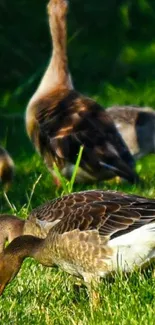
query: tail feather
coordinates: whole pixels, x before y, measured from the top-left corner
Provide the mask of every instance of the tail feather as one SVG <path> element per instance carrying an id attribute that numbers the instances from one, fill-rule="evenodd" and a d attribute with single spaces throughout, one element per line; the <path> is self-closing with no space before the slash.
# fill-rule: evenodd
<path id="1" fill-rule="evenodd" d="M 131 245 L 129 246 L 138 245 L 142 245 L 147 243 L 148 242 L 152 243 L 154 246 L 155 248 L 155 223 L 153 222 L 152 222 L 130 232 L 110 240 L 110 246 L 120 246 Z"/>
<path id="2" fill-rule="evenodd" d="M 116 174 L 116 175 L 128 180 L 129 182 L 134 183 L 138 183 L 140 179 L 139 178 L 135 171 L 133 170 L 126 164 L 122 161 L 120 160 L 122 159 L 117 158 L 116 160 L 115 158 L 114 164 L 108 163 L 106 163 L 102 161 L 99 162 L 101 166 L 102 166 L 108 170 L 110 170 Z"/>
<path id="3" fill-rule="evenodd" d="M 130 271 L 136 266 L 140 267 L 145 265 L 153 259 L 155 258 L 155 223 L 150 223 L 126 234 L 115 238 L 111 240 L 110 239 L 109 245 L 115 252 L 112 259 L 113 267 L 113 269 L 117 269 L 120 268 L 124 271 Z"/>

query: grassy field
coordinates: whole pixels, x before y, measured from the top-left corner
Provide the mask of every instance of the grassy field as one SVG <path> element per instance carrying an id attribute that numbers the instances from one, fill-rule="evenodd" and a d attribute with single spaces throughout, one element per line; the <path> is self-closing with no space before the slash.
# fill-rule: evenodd
<path id="1" fill-rule="evenodd" d="M 101 294 L 101 303 L 97 311 L 92 311 L 90 307 L 87 292 L 84 286 L 76 288 L 74 278 L 58 269 L 46 268 L 38 264 L 30 259 L 26 259 L 16 279 L 8 286 L 0 300 L 0 324 L 14 325 L 19 324 L 33 324 L 38 325 L 49 324 L 65 324 L 82 325 L 93 324 L 120 325 L 137 324 L 150 325 L 155 323 L 155 318 L 154 314 L 155 306 L 155 278 L 152 277 L 152 271 L 150 267 L 143 275 L 137 271 L 133 272 L 130 276 L 126 277 L 119 274 L 111 281 L 103 280 L 99 289 Z M 0 209 L 2 213 L 7 212 L 12 212 L 23 218 L 27 216 L 28 211 L 48 200 L 62 194 L 62 189 L 57 190 L 53 184 L 52 179 L 39 157 L 34 151 L 25 133 L 24 121 L 18 110 L 16 115 L 11 113 L 11 108 L 8 109 L 10 115 L 4 115 L 5 109 L 1 111 L 1 116 L 2 126 L 0 132 L 1 143 L 6 146 L 14 158 L 16 165 L 16 176 L 12 187 L 6 199 L 1 189 L 0 196 Z M 142 178 L 145 180 L 145 185 L 137 187 L 126 183 L 118 185 L 114 181 L 97 184 L 90 186 L 74 186 L 73 190 L 77 191 L 90 188 L 111 189 L 115 189 L 131 193 L 135 193 L 150 197 L 155 197 L 155 155 L 150 155 L 137 163 L 137 170 Z M 154 99 L 150 95 L 152 87 L 146 87 L 144 92 L 140 93 L 140 89 L 134 92 L 125 91 L 107 86 L 106 99 L 107 106 L 113 103 L 135 103 L 134 99 L 136 100 L 136 104 L 140 103 L 140 94 L 144 105 L 153 105 Z M 98 100 L 103 103 L 103 97 L 99 95 Z"/>

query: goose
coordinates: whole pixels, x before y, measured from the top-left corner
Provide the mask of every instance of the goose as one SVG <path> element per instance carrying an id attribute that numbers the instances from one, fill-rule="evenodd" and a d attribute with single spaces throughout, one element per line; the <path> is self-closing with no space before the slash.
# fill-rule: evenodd
<path id="1" fill-rule="evenodd" d="M 74 196 L 73 195 L 67 196 L 67 195 L 62 198 L 53 199 L 53 200 L 45 203 L 38 207 L 33 209 L 29 214 L 27 219 L 22 219 L 14 215 L 6 214 L 0 214 L 0 252 L 3 251 L 7 242 L 9 243 L 15 238 L 24 235 L 33 235 L 40 238 L 45 238 L 50 229 L 64 217 L 71 210 L 76 210 L 79 205 L 80 207 L 83 203 L 83 196 L 78 195 Z M 85 197 L 85 203 L 89 203 L 90 200 L 92 200 L 92 194 L 90 198 L 88 191 Z M 97 200 L 98 200 L 100 199 L 99 195 Z"/>
<path id="2" fill-rule="evenodd" d="M 127 106 L 113 106 L 106 109 L 108 113 L 113 120 L 118 130 L 122 136 L 130 151 L 136 160 L 141 158 L 146 155 L 150 153 L 155 153 L 155 111 L 149 107 L 141 107 L 131 105 Z"/>
<path id="3" fill-rule="evenodd" d="M 14 173 L 14 163 L 12 159 L 7 151 L 7 150 L 0 146 L 0 182 L 4 185 L 4 189 L 7 191 L 9 188 L 13 179 Z"/>
<path id="4" fill-rule="evenodd" d="M 53 206 L 57 211 L 57 218 L 58 222 L 50 229 L 47 235 L 44 239 L 29 235 L 20 236 L 14 239 L 0 254 L 0 294 L 2 294 L 6 286 L 18 273 L 25 258 L 31 257 L 47 267 L 57 265 L 70 274 L 83 279 L 90 293 L 94 291 L 94 286 L 100 282 L 100 279 L 105 277 L 120 270 L 127 273 L 138 267 L 143 267 L 155 258 L 155 200 L 135 195 L 130 195 L 115 191 L 92 190 L 74 193 L 59 198 L 47 203 L 48 211 L 53 211 Z M 61 219 L 61 212 L 65 209 L 65 213 Z M 38 217 L 41 208 L 37 208 Z"/>
<path id="5" fill-rule="evenodd" d="M 53 176 L 54 182 L 58 185 L 60 184 L 54 168 L 55 163 L 62 175 L 69 179 L 72 175 L 79 151 L 82 145 L 84 148 L 82 156 L 76 177 L 76 182 L 86 182 L 86 183 L 108 179 L 119 176 L 131 182 L 137 181 L 138 177 L 134 169 L 134 160 L 121 136 L 117 130 L 111 118 L 101 106 L 93 100 L 77 92 L 74 88 L 71 76 L 68 69 L 66 46 L 67 29 L 66 24 L 66 17 L 69 3 L 65 0 L 50 0 L 48 6 L 49 25 L 51 35 L 53 42 L 53 49 L 52 56 L 46 71 L 36 91 L 30 100 L 26 109 L 26 127 L 27 133 L 35 148 L 42 157 L 49 170 Z"/>

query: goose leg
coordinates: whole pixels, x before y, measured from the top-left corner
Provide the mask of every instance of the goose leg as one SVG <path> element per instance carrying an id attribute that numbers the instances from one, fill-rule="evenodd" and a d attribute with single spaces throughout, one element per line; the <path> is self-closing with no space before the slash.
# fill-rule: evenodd
<path id="1" fill-rule="evenodd" d="M 89 275 L 88 277 L 88 275 L 84 277 L 84 281 L 85 280 L 88 291 L 89 296 L 90 300 L 90 307 L 92 311 L 96 310 L 100 305 L 100 299 L 99 288 L 100 278 L 98 277 L 91 276 Z"/>

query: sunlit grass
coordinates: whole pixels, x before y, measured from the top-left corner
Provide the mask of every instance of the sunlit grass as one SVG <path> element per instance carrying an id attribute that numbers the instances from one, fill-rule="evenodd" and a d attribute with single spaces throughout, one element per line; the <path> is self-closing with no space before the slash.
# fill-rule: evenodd
<path id="1" fill-rule="evenodd" d="M 0 300 L 0 325 L 7 324 L 12 324 L 59 325 L 63 324 L 84 325 L 96 325 L 100 324 L 113 325 L 154 325 L 155 321 L 154 317 L 155 299 L 155 280 L 152 276 L 152 272 L 151 268 L 144 274 L 137 271 L 128 276 L 116 275 L 113 280 L 103 279 L 99 288 L 101 299 L 101 303 L 96 311 L 92 311 L 90 307 L 87 291 L 83 285 L 79 288 L 75 287 L 75 278 L 58 269 L 47 268 L 40 265 L 31 259 L 27 259 L 23 264 L 18 276 L 9 284 Z M 35 153 L 25 133 L 23 125 L 19 123 L 12 134 L 12 124 L 9 120 L 10 125 L 7 130 L 7 133 L 2 132 L 1 140 L 7 143 L 7 147 L 14 159 L 16 164 L 16 173 L 14 182 L 10 191 L 4 196 L 2 189 L 0 191 L 0 208 L 2 213 L 7 212 L 16 214 L 22 218 L 26 218 L 29 211 L 33 208 L 64 193 L 89 189 L 112 189 L 142 195 L 153 198 L 155 198 L 155 155 L 151 155 L 140 160 L 137 164 L 137 170 L 141 178 L 146 182 L 142 185 L 132 185 L 125 182 L 118 184 L 115 181 L 95 183 L 91 185 L 78 185 L 74 184 L 74 179 L 79 162 L 82 149 L 79 154 L 76 167 L 70 182 L 63 179 L 62 185 L 58 190 L 54 184 L 52 177 L 47 170 L 43 163 L 41 158 Z M 105 98 L 108 106 L 113 103 L 126 104 L 132 103 L 141 104 L 140 97 L 145 105 L 149 105 L 155 101 L 154 93 L 152 92 L 153 86 L 147 88 L 140 92 L 140 88 L 135 88 L 135 92 L 126 89 L 114 87 L 107 85 Z M 102 102 L 103 95 L 100 94 L 98 100 Z"/>
<path id="2" fill-rule="evenodd" d="M 110 324 L 143 324 L 154 325 L 154 310 L 155 304 L 154 295 L 155 279 L 153 279 L 150 272 L 143 274 L 136 272 L 127 277 L 123 277 L 117 274 L 112 281 L 103 280 L 99 288 L 101 296 L 101 301 L 96 311 L 91 310 L 87 293 L 84 285 L 76 289 L 73 277 L 57 269 L 46 268 L 28 259 L 23 265 L 18 276 L 7 288 L 0 302 L 0 313 L 1 317 L 0 324 L 18 324 L 22 322 L 22 324 Z"/>
<path id="3" fill-rule="evenodd" d="M 103 279 L 99 289 L 101 297 L 101 303 L 96 311 L 91 310 L 88 297 L 87 290 L 83 285 L 77 289 L 75 286 L 75 279 L 61 270 L 43 267 L 31 259 L 27 259 L 24 263 L 18 275 L 10 285 L 6 289 L 3 295 L 0 299 L 0 324 L 67 324 L 91 325 L 102 324 L 119 324 L 154 325 L 155 289 L 155 279 L 153 278 L 151 269 L 146 274 L 142 274 L 138 271 L 127 277 L 118 275 L 111 281 Z M 9 202 L 16 207 L 15 213 L 25 219 L 29 210 L 40 204 L 61 194 L 64 188 L 61 188 L 57 191 L 51 176 L 48 172 L 37 154 L 34 154 L 28 163 L 27 159 L 18 162 L 17 173 L 12 189 L 8 194 Z M 146 183 L 145 187 L 137 187 L 124 182 L 118 185 L 115 181 L 108 182 L 86 186 L 78 186 L 74 184 L 74 191 L 92 188 L 115 189 L 131 193 L 135 193 L 151 197 L 155 197 L 154 181 L 155 171 L 155 163 L 154 154 L 142 160 L 137 164 L 141 177 L 146 178 Z M 12 212 L 7 202 L 2 198 L 2 211 Z"/>

